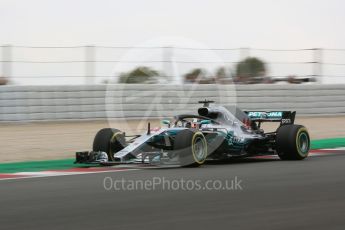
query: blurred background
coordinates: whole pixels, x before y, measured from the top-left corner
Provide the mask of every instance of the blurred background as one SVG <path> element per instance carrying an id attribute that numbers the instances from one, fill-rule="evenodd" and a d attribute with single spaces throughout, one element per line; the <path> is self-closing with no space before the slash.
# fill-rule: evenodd
<path id="1" fill-rule="evenodd" d="M 345 2 L 341 0 L 240 0 L 187 1 L 131 0 L 126 1 L 112 0 L 0 0 L 0 139 L 2 147 L 0 161 L 17 161 L 35 159 L 50 159 L 72 157 L 75 151 L 89 149 L 95 133 L 101 128 L 111 126 L 125 131 L 129 129 L 136 133 L 145 130 L 148 119 L 155 126 L 160 126 L 159 119 L 195 110 L 198 100 L 208 98 L 225 105 L 236 105 L 245 110 L 297 110 L 297 122 L 308 126 L 312 139 L 345 136 L 345 129 L 338 126 L 343 123 L 345 111 L 345 31 L 343 27 L 345 20 Z"/>
<path id="2" fill-rule="evenodd" d="M 249 84 L 258 83 L 276 83 L 280 82 L 293 83 L 310 83 L 315 82 L 324 84 L 345 83 L 345 49 L 310 48 L 300 49 L 218 48 L 172 47 L 131 47 L 99 46 L 94 45 L 61 47 L 2 45 L 1 50 L 1 69 L 2 77 L 1 84 L 30 85 L 86 84 L 125 83 L 196 83 L 209 84 L 219 82 L 228 84 L 235 83 Z M 140 55 L 125 56 L 130 52 L 135 52 Z M 219 60 L 215 60 L 212 55 L 216 55 Z M 176 67 L 179 71 L 170 71 Z"/>
<path id="3" fill-rule="evenodd" d="M 234 83 L 274 83 L 283 81 L 291 83 L 314 82 L 325 84 L 344 83 L 345 75 L 345 49 L 343 43 L 345 36 L 343 28 L 345 3 L 340 0 L 320 1 L 298 0 L 227 1 L 223 0 L 209 1 L 177 1 L 166 3 L 156 0 L 137 1 L 83 0 L 66 1 L 40 0 L 0 0 L 0 7 L 0 68 L 1 84 L 30 85 L 123 83 L 194 83 L 211 83 L 220 78 L 232 77 Z M 159 41 L 161 37 L 183 37 L 194 41 L 202 46 L 191 43 L 182 44 L 171 39 L 163 44 L 158 42 L 146 42 L 153 39 Z M 126 55 L 130 52 L 137 52 L 138 55 Z M 229 79 L 221 79 L 222 82 L 230 83 Z M 131 76 L 129 80 L 124 80 L 125 76 Z"/>

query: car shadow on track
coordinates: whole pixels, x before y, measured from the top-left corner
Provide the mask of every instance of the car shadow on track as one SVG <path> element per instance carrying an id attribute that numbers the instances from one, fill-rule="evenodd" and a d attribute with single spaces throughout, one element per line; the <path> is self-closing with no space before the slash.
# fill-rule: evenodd
<path id="1" fill-rule="evenodd" d="M 237 159 L 216 160 L 208 160 L 200 167 L 204 166 L 211 165 L 224 165 L 239 164 L 256 163 L 280 161 L 280 159 L 274 159 L 268 158 L 270 159 L 262 158 L 239 158 Z M 193 169 L 194 168 L 199 168 L 199 167 L 191 166 L 187 166 L 181 167 L 183 166 L 169 167 L 160 166 L 156 167 L 140 167 L 140 166 L 137 168 L 144 169 L 157 169 L 161 170 L 166 169 L 164 170 L 172 169 L 185 168 L 183 169 L 189 168 Z"/>
<path id="2" fill-rule="evenodd" d="M 233 164 L 250 163 L 268 162 L 276 161 L 280 161 L 280 159 L 274 159 L 268 158 L 270 159 L 262 158 L 240 158 L 242 159 L 237 158 L 239 159 L 235 159 L 217 160 L 211 160 L 206 162 L 205 164 L 208 165 L 216 165 Z"/>

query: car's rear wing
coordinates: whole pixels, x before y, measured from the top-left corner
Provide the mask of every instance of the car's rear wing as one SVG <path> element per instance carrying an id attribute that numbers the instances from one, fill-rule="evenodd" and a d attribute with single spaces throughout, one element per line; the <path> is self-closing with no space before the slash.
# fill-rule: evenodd
<path id="1" fill-rule="evenodd" d="M 244 111 L 247 115 L 249 117 L 250 121 L 259 122 L 259 123 L 264 122 L 280 122 L 282 126 L 283 125 L 290 124 L 294 124 L 295 117 L 296 113 L 295 111 L 265 111 Z"/>

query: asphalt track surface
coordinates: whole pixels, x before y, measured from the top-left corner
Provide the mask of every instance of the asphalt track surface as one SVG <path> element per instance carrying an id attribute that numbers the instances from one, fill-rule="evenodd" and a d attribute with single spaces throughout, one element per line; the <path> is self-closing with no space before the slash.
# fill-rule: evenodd
<path id="1" fill-rule="evenodd" d="M 212 164 L 208 164 L 198 168 L 155 169 L 81 175 L 0 181 L 0 229 L 151 229 L 279 229 L 344 229 L 345 223 L 345 154 L 328 156 L 312 157 L 302 161 L 257 160 Z M 242 190 L 228 190 L 174 191 L 160 188 L 155 190 L 117 191 L 104 189 L 103 182 L 105 177 L 110 177 L 114 180 L 120 179 L 131 180 L 151 180 L 156 177 L 172 180 L 184 178 L 186 180 L 230 180 L 236 177 L 241 181 Z"/>

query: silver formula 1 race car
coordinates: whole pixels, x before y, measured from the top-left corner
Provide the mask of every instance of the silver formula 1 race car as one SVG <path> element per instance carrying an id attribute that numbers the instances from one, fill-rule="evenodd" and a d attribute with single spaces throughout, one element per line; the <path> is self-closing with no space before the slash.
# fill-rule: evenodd
<path id="1" fill-rule="evenodd" d="M 101 129 L 95 136 L 93 144 L 93 151 L 76 153 L 76 163 L 84 163 L 108 165 L 127 164 L 148 164 L 162 166 L 174 165 L 183 166 L 200 166 L 208 159 L 219 160 L 234 158 L 242 158 L 263 155 L 277 155 L 283 160 L 302 160 L 308 156 L 310 145 L 310 139 L 307 129 L 303 126 L 294 124 L 296 111 L 273 111 L 269 112 L 257 111 L 243 111 L 235 107 L 228 108 L 211 104 L 213 101 L 200 101 L 203 105 L 198 109 L 197 114 L 184 114 L 175 116 L 172 120 L 163 120 L 162 123 L 167 127 L 156 129 L 151 129 L 149 124 L 146 132 L 140 135 L 126 136 L 125 132 L 112 128 Z M 262 122 L 279 122 L 279 127 L 273 132 L 265 132 L 261 127 Z"/>

